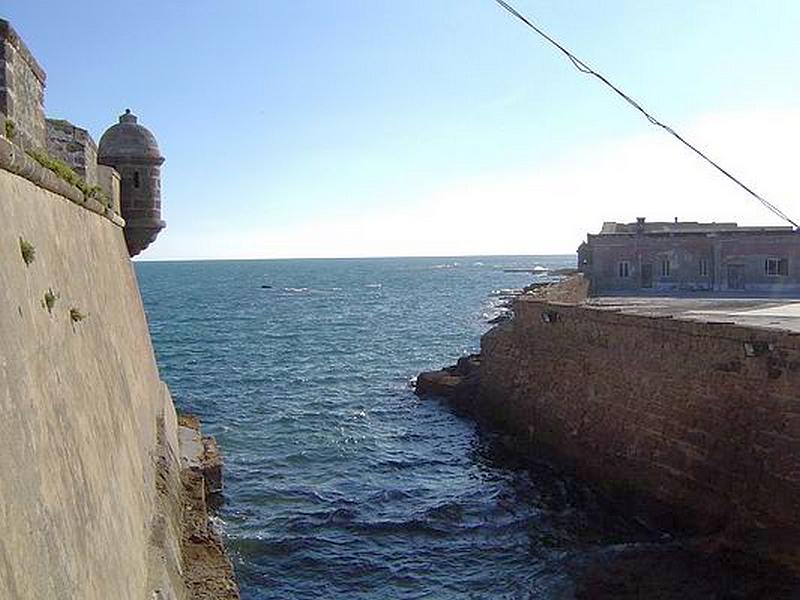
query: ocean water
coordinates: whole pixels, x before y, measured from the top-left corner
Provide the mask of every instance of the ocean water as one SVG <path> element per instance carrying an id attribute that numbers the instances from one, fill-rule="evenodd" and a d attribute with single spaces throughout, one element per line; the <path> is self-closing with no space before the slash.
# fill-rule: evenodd
<path id="1" fill-rule="evenodd" d="M 522 463 L 504 453 L 494 438 L 438 401 L 416 399 L 408 382 L 420 371 L 450 364 L 461 355 L 475 350 L 505 290 L 519 288 L 542 276 L 504 269 L 572 266 L 575 257 L 531 257 L 137 263 L 136 269 L 161 372 L 179 408 L 201 417 L 205 432 L 215 435 L 225 456 L 226 502 L 218 513 L 245 600 L 438 598 L 571 598 L 575 592 L 575 573 L 586 559 L 641 538 L 641 526 L 600 504 L 590 490 L 545 464 Z"/>

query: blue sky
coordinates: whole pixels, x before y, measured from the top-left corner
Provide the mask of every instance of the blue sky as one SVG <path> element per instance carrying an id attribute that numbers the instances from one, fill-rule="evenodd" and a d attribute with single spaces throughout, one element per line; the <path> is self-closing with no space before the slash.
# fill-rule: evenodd
<path id="1" fill-rule="evenodd" d="M 128 106 L 155 132 L 165 156 L 163 202 L 168 227 L 143 258 L 429 255 L 573 252 L 586 231 L 599 229 L 602 220 L 667 219 L 737 220 L 750 223 L 777 223 L 767 212 L 655 130 L 606 89 L 571 68 L 567 61 L 489 0 L 357 0 L 70 2 L 12 1 L 3 10 L 47 71 L 46 109 L 49 116 L 65 118 L 89 129 L 96 138 Z M 799 3 L 792 1 L 516 1 L 516 6 L 665 120 L 682 129 L 789 213 L 800 217 L 800 185 L 793 180 L 800 132 Z"/>

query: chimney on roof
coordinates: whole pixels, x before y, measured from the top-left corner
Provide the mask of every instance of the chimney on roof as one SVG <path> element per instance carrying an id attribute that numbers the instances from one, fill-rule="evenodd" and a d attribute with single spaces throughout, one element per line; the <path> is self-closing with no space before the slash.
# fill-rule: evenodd
<path id="1" fill-rule="evenodd" d="M 645 221 L 645 217 L 637 217 L 636 221 L 636 232 L 641 234 L 644 230 Z"/>

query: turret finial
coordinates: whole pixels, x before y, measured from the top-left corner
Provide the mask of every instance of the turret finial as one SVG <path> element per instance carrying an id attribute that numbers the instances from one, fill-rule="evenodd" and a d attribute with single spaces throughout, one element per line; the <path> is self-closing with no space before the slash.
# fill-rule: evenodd
<path id="1" fill-rule="evenodd" d="M 137 117 L 133 114 L 129 108 L 126 108 L 124 113 L 119 118 L 119 123 L 137 123 Z"/>

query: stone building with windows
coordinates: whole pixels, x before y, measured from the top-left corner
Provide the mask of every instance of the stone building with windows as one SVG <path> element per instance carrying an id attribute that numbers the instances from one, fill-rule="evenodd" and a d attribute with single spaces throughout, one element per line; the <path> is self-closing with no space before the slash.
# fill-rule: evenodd
<path id="1" fill-rule="evenodd" d="M 800 294 L 800 232 L 789 226 L 741 227 L 734 223 L 662 222 L 648 222 L 642 217 L 634 223 L 605 222 L 599 234 L 590 234 L 578 250 L 578 268 L 588 278 L 592 295 L 661 293 L 668 292 L 724 292 L 729 294 L 791 296 Z"/>

